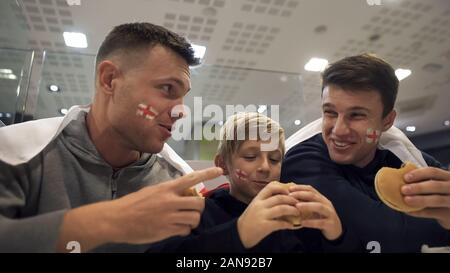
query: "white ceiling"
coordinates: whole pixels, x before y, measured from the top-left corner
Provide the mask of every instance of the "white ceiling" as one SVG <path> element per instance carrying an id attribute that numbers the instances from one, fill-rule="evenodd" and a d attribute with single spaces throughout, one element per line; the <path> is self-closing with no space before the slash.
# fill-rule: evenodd
<path id="1" fill-rule="evenodd" d="M 47 53 L 38 103 L 37 118 L 55 116 L 59 108 L 89 102 L 92 95 L 94 57 L 103 38 L 115 25 L 135 21 L 146 21 L 162 25 L 176 32 L 187 36 L 193 43 L 208 46 L 203 66 L 193 72 L 193 88 L 186 100 L 187 105 L 192 105 L 194 95 L 203 97 L 203 104 L 261 104 L 280 105 L 280 120 L 289 135 L 300 127 L 293 124 L 295 119 L 302 119 L 302 126 L 320 116 L 320 74 L 305 71 L 303 66 L 312 57 L 328 58 L 331 62 L 343 57 L 363 52 L 372 52 L 384 58 L 394 66 L 412 69 L 412 75 L 401 82 L 397 106 L 399 117 L 396 125 L 403 129 L 407 125 L 416 125 L 416 135 L 445 129 L 442 122 L 450 117 L 450 0 L 380 0 L 382 5 L 369 5 L 366 0 L 123 0 L 81 0 L 81 5 L 69 6 L 65 0 L 2 0 L 0 4 L 0 48 L 25 49 L 45 49 Z M 75 50 L 65 47 L 62 35 L 63 31 L 86 32 L 89 48 Z M 20 72 L 24 63 L 23 51 L 0 50 L 0 66 L 6 66 Z M 0 91 L 5 97 L 14 96 L 15 89 L 10 80 L 0 80 Z M 63 92 L 54 95 L 44 89 L 51 83 L 61 84 Z M 6 100 L 2 100 L 0 112 L 9 107 Z"/>

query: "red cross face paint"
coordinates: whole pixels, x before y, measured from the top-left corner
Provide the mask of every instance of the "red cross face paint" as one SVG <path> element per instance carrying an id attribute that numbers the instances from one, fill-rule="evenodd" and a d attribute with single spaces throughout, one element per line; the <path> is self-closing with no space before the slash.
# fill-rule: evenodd
<path id="1" fill-rule="evenodd" d="M 238 178 L 239 179 L 244 182 L 248 182 L 248 174 L 244 171 L 243 171 L 240 169 L 236 169 L 236 175 Z"/>
<path id="2" fill-rule="evenodd" d="M 152 120 L 159 114 L 154 107 L 142 103 L 140 104 L 139 104 L 137 108 L 136 115 L 141 116 L 146 119 L 151 120 Z"/>
<path id="3" fill-rule="evenodd" d="M 371 143 L 377 143 L 380 137 L 381 133 L 379 130 L 375 130 L 371 128 L 368 128 L 366 132 L 366 142 L 370 144 Z"/>

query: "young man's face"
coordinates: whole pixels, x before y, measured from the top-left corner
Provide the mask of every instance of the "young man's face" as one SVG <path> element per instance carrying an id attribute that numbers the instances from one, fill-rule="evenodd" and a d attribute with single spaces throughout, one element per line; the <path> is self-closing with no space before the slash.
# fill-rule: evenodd
<path id="1" fill-rule="evenodd" d="M 272 151 L 261 151 L 261 144 L 266 142 L 251 140 L 243 142 L 237 152 L 232 155 L 230 164 L 227 167 L 231 185 L 231 194 L 236 198 L 244 202 L 248 203 L 270 182 L 275 180 L 279 181 L 281 169 L 282 155 L 281 149 L 277 149 Z"/>
<path id="2" fill-rule="evenodd" d="M 375 153 L 380 133 L 390 128 L 395 118 L 395 111 L 393 111 L 384 118 L 382 117 L 383 107 L 380 94 L 376 91 L 354 90 L 344 90 L 337 86 L 333 85 L 329 85 L 324 88 L 322 96 L 322 107 L 323 119 L 322 130 L 323 138 L 327 146 L 329 154 L 332 160 L 339 164 L 351 164 L 360 167 L 364 167 L 373 160 Z"/>
<path id="3" fill-rule="evenodd" d="M 171 136 L 171 127 L 179 117 L 171 117 L 172 109 L 177 105 L 183 105 L 183 98 L 190 89 L 190 76 L 189 67 L 185 60 L 169 49 L 161 46 L 155 46 L 143 55 L 138 65 L 124 70 L 116 80 L 114 94 L 107 110 L 110 124 L 121 137 L 124 143 L 128 148 L 144 152 L 156 153 L 162 150 L 165 141 Z"/>

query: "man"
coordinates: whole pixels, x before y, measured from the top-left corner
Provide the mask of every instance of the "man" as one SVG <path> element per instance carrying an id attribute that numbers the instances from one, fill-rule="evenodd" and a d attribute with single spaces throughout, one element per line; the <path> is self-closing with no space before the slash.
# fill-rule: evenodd
<path id="1" fill-rule="evenodd" d="M 147 244 L 176 235 L 186 235 L 198 225 L 204 202 L 202 198 L 184 196 L 184 190 L 198 183 L 221 175 L 221 168 L 213 168 L 183 176 L 189 169 L 164 142 L 170 137 L 172 125 L 182 116 L 172 111 L 175 106 L 183 103 L 183 98 L 190 89 L 190 77 L 189 66 L 199 63 L 185 39 L 161 27 L 147 23 L 134 23 L 117 26 L 109 33 L 99 50 L 96 62 L 95 96 L 91 107 L 73 107 L 64 119 L 56 118 L 5 127 L 0 130 L 0 138 L 3 143 L 0 154 L 0 252 L 41 252 L 64 251 L 75 245 L 83 252 L 90 251 L 141 251 L 147 248 Z"/>
<path id="2" fill-rule="evenodd" d="M 329 66 L 323 73 L 322 100 L 322 120 L 317 121 L 296 133 L 287 142 L 287 151 L 283 165 L 281 180 L 311 185 L 331 200 L 348 231 L 354 233 L 360 242 L 360 251 L 373 250 L 372 246 L 383 252 L 419 252 L 422 245 L 437 246 L 448 245 L 450 241 L 450 172 L 443 170 L 438 162 L 426 154 L 421 154 L 398 129 L 392 128 L 396 115 L 394 107 L 399 83 L 391 66 L 375 56 L 364 54 L 343 59 Z M 423 210 L 413 213 L 405 214 L 392 210 L 380 201 L 374 188 L 374 176 L 380 168 L 386 166 L 399 168 L 404 160 L 409 160 L 425 167 L 406 174 L 405 178 L 409 184 L 403 187 L 404 201 L 409 205 L 427 207 Z M 385 134 L 394 141 L 382 140 Z"/>

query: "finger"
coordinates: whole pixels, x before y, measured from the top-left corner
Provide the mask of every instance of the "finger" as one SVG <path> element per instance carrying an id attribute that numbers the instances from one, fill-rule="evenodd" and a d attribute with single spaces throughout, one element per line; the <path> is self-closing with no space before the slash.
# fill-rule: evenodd
<path id="1" fill-rule="evenodd" d="M 405 174 L 404 178 L 406 183 L 411 183 L 423 181 L 428 180 L 434 180 L 449 181 L 450 183 L 450 172 L 438 168 L 430 167 L 425 167 L 427 168 L 422 168 L 416 169 Z"/>
<path id="2" fill-rule="evenodd" d="M 405 213 L 411 216 L 422 218 L 442 219 L 443 219 L 448 215 L 450 214 L 450 210 L 446 208 L 429 208 L 421 210 L 418 211 Z"/>
<path id="3" fill-rule="evenodd" d="M 278 195 L 274 195 L 262 201 L 263 203 L 264 201 L 264 207 L 268 208 L 283 204 L 294 206 L 297 202 L 298 204 L 298 200 L 293 197 L 289 196 L 290 195 L 276 194 Z"/>
<path id="4" fill-rule="evenodd" d="M 301 220 L 303 221 L 301 223 L 302 227 L 320 229 L 324 229 L 327 225 L 329 221 L 328 219 L 309 219 L 305 220 Z"/>
<path id="5" fill-rule="evenodd" d="M 258 194 L 255 198 L 255 199 L 260 200 L 268 199 L 270 197 L 274 195 L 281 194 L 287 195 L 289 194 L 289 190 L 284 187 L 278 182 L 271 182 L 265 186 Z"/>
<path id="6" fill-rule="evenodd" d="M 172 224 L 179 225 L 184 225 L 188 226 L 192 229 L 196 228 L 198 225 L 200 221 L 201 215 L 199 212 L 195 211 L 179 211 L 179 212 L 172 214 L 169 220 Z"/>
<path id="7" fill-rule="evenodd" d="M 411 206 L 420 207 L 424 207 L 437 208 L 441 207 L 450 208 L 450 195 L 414 195 L 412 196 L 405 196 L 404 199 L 405 203 Z"/>
<path id="8" fill-rule="evenodd" d="M 300 212 L 295 206 L 285 205 L 278 205 L 267 210 L 266 215 L 265 213 L 266 219 L 276 219 L 285 216 L 300 216 Z"/>
<path id="9" fill-rule="evenodd" d="M 319 193 L 318 192 L 310 191 L 294 191 L 296 192 L 292 192 L 288 195 L 300 200 L 306 202 L 314 202 L 325 203 L 329 203 L 329 200 L 327 199 Z"/>
<path id="10" fill-rule="evenodd" d="M 223 174 L 223 170 L 221 168 L 215 167 L 211 167 L 213 168 L 210 168 L 198 171 L 195 171 L 171 181 L 170 181 L 166 183 L 170 183 L 170 186 L 174 187 L 179 193 L 183 193 L 186 189 L 195 185 L 203 181 L 205 181 L 213 179 Z"/>
<path id="11" fill-rule="evenodd" d="M 201 212 L 204 210 L 205 204 L 205 199 L 200 197 L 182 196 L 175 198 L 170 202 L 171 206 L 173 206 L 174 210 L 189 210 Z"/>
<path id="12" fill-rule="evenodd" d="M 270 230 L 275 231 L 289 229 L 298 229 L 298 227 L 296 227 L 291 223 L 285 220 L 281 219 L 273 219 L 275 220 L 271 220 L 268 224 Z"/>
<path id="13" fill-rule="evenodd" d="M 312 218 L 329 218 L 331 212 L 330 208 L 325 205 L 321 203 L 315 202 L 300 202 L 296 204 L 296 206 L 302 215 L 314 215 L 318 216 Z"/>
<path id="14" fill-rule="evenodd" d="M 299 191 L 304 191 L 313 192 L 317 190 L 313 187 L 309 185 L 299 184 L 295 184 L 297 185 L 292 185 L 294 186 L 289 187 L 290 192 Z"/>
<path id="15" fill-rule="evenodd" d="M 427 194 L 450 194 L 450 181 L 445 181 L 430 180 L 423 182 L 413 183 L 406 185 L 401 188 L 402 193 L 406 195 Z"/>

